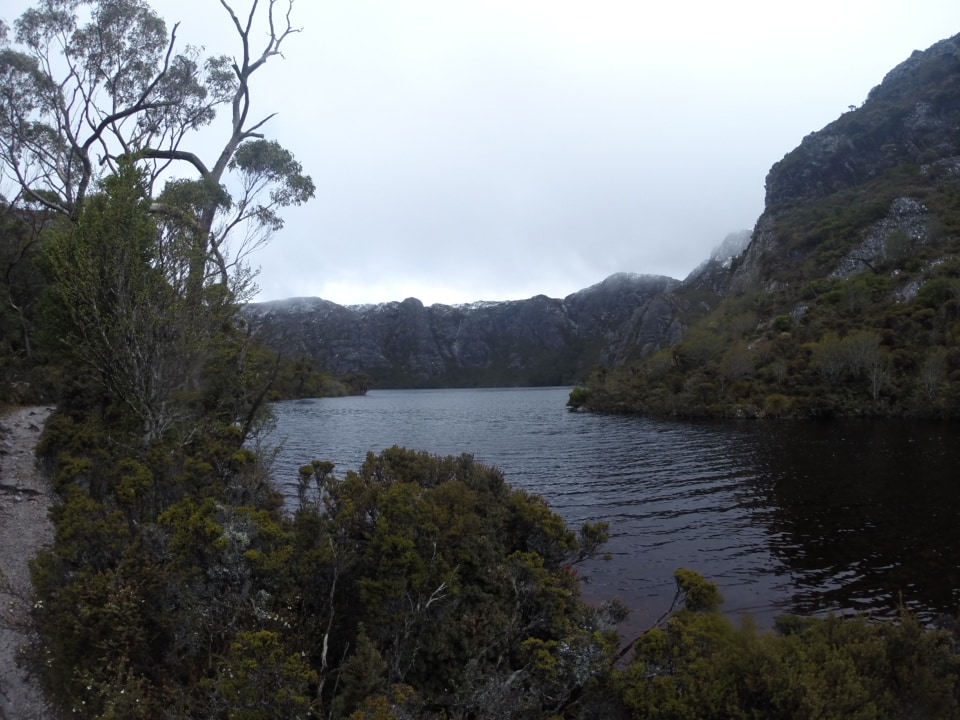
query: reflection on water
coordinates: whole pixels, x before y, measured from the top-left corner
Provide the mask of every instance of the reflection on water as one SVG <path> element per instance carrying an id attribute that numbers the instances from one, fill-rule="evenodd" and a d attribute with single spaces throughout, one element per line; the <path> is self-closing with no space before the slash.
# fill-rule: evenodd
<path id="1" fill-rule="evenodd" d="M 900 602 L 925 615 L 956 612 L 960 573 L 960 494 L 958 488 L 960 457 L 955 428 L 948 425 L 860 421 L 795 426 L 790 433 L 764 427 L 755 428 L 761 463 L 752 483 L 760 500 L 758 510 L 771 535 L 769 546 L 792 577 L 792 607 L 799 612 L 814 612 L 826 609 L 855 609 L 890 614 Z"/>
<path id="2" fill-rule="evenodd" d="M 694 568 L 721 586 L 729 613 L 752 612 L 764 625 L 783 612 L 863 611 L 891 615 L 900 600 L 926 617 L 956 613 L 960 576 L 960 495 L 957 490 L 960 449 L 953 426 L 886 422 L 735 422 L 691 423 L 569 413 L 564 407 L 568 388 L 375 391 L 365 397 L 294 401 L 277 404 L 277 426 L 272 439 L 283 443 L 274 471 L 288 495 L 295 498 L 296 468 L 314 458 L 334 461 L 340 474 L 357 467 L 369 449 L 376 452 L 395 444 L 438 454 L 474 453 L 478 460 L 501 468 L 512 485 L 542 494 L 569 523 L 606 520 L 615 534 L 608 548 L 614 559 L 592 562 L 581 575 L 589 578 L 584 593 L 596 599 L 617 595 L 633 609 L 633 627 L 644 627 L 665 612 L 674 595 L 673 571 L 680 567 Z"/>

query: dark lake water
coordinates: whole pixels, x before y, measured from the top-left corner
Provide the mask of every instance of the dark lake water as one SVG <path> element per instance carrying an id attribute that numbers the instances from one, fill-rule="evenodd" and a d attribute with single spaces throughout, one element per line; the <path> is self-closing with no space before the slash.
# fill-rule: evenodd
<path id="1" fill-rule="evenodd" d="M 293 401 L 276 404 L 277 425 L 269 441 L 283 444 L 273 469 L 286 494 L 295 499 L 297 468 L 313 459 L 331 460 L 340 476 L 359 466 L 368 450 L 379 451 L 394 444 L 442 455 L 470 452 L 480 461 L 501 468 L 510 484 L 542 495 L 574 528 L 584 521 L 608 521 L 612 531 L 609 561 L 594 561 L 583 569 L 585 595 L 593 600 L 617 596 L 632 609 L 631 628 L 646 627 L 667 610 L 674 594 L 673 570 L 684 567 L 696 570 L 720 586 L 728 614 L 752 613 L 763 627 L 782 613 L 866 612 L 884 617 L 893 615 L 901 602 L 928 619 L 958 612 L 960 584 L 960 428 L 949 425 L 878 421 L 788 422 L 685 422 L 571 413 L 564 406 L 570 388 L 374 391 L 363 397 Z"/>

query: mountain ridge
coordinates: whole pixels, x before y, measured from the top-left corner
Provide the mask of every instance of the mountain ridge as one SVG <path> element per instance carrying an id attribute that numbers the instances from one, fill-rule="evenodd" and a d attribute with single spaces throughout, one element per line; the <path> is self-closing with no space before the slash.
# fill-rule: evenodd
<path id="1" fill-rule="evenodd" d="M 673 314 L 662 296 L 679 286 L 681 281 L 663 276 L 621 272 L 560 299 L 540 294 L 524 300 L 486 301 L 453 305 L 438 303 L 426 306 L 416 298 L 381 303 L 344 306 L 319 298 L 299 298 L 250 304 L 242 310 L 253 331 L 274 348 L 288 355 L 305 355 L 334 373 L 365 372 L 381 387 L 406 387 L 574 384 L 595 366 L 620 364 L 633 349 L 619 339 L 625 326 L 651 353 L 663 343 L 678 340 L 683 329 L 672 322 Z"/>

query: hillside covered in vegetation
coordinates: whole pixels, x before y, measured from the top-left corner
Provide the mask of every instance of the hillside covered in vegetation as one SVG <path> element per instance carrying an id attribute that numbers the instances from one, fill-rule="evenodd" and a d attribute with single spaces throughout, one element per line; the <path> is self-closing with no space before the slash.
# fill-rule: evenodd
<path id="1" fill-rule="evenodd" d="M 722 276 L 722 300 L 707 311 L 688 315 L 683 341 L 615 368 L 603 368 L 571 396 L 571 405 L 597 410 L 689 416 L 758 417 L 823 417 L 841 415 L 960 418 L 960 35 L 915 54 L 889 73 L 861 105 L 805 139 L 770 170 L 766 182 L 766 207 L 755 228 L 749 246 Z M 678 300 L 699 289 L 689 281 L 673 293 Z"/>

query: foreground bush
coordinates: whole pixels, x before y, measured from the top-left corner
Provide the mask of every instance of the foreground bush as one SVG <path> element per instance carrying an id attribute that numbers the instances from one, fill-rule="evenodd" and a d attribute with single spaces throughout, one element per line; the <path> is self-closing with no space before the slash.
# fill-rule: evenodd
<path id="1" fill-rule="evenodd" d="M 774 632 L 760 633 L 748 621 L 738 628 L 718 612 L 719 595 L 714 587 L 695 574 L 678 572 L 678 583 L 687 594 L 687 603 L 663 627 L 648 632 L 636 646 L 633 662 L 613 679 L 630 717 L 675 719 L 766 718 L 801 719 L 951 718 L 960 717 L 960 657 L 957 653 L 957 636 L 944 630 L 928 630 L 906 612 L 898 622 L 872 623 L 863 617 L 814 619 L 785 616 L 778 621 Z"/>
<path id="2" fill-rule="evenodd" d="M 108 431 L 109 419 L 91 412 L 83 422 L 63 414 L 51 421 L 42 449 L 53 466 L 61 503 L 54 512 L 56 542 L 35 561 L 36 617 L 43 643 L 38 653 L 39 664 L 61 709 L 77 717 L 194 717 L 201 718 L 390 717 L 393 711 L 440 717 L 535 717 L 575 706 L 579 695 L 609 668 L 617 639 L 606 616 L 582 603 L 573 564 L 596 552 L 606 539 L 606 526 L 587 526 L 575 534 L 539 497 L 509 488 L 499 471 L 475 463 L 470 456 L 440 458 L 396 448 L 369 457 L 359 470 L 336 479 L 329 463 L 314 463 L 301 469 L 300 507 L 285 515 L 254 454 L 234 445 L 229 431 L 198 437 L 182 451 L 162 444 L 143 450 L 136 432 L 121 446 L 122 430 Z"/>

